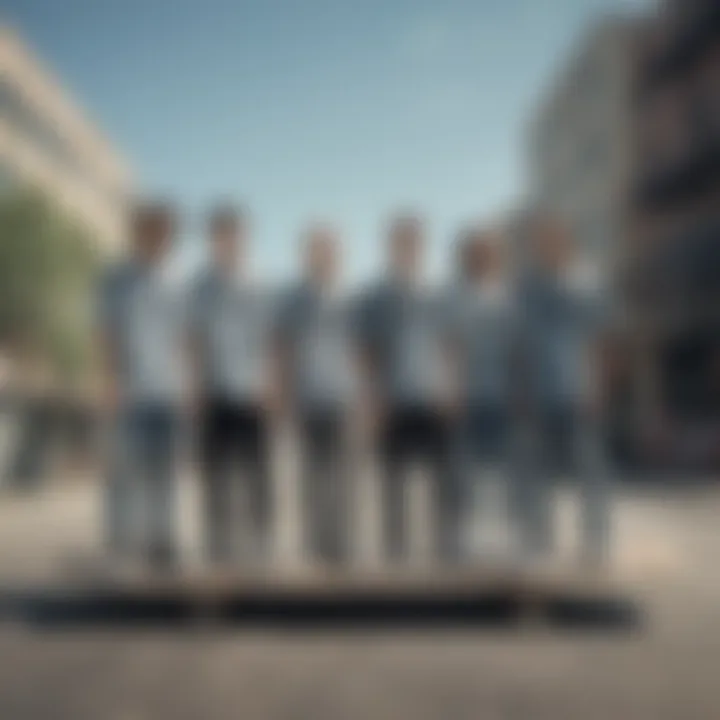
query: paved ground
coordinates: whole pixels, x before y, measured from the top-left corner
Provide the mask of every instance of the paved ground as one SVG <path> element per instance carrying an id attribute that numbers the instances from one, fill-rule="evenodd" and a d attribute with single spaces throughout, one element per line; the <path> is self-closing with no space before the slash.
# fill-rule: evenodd
<path id="1" fill-rule="evenodd" d="M 373 628 L 335 630 L 228 627 L 221 628 L 84 626 L 45 628 L 17 623 L 11 617 L 0 621 L 0 719 L 119 720 L 246 718 L 331 719 L 359 718 L 526 719 L 716 720 L 720 715 L 720 574 L 718 570 L 720 491 L 700 490 L 675 495 L 626 494 L 619 500 L 615 564 L 645 603 L 647 621 L 644 629 L 623 634 L 562 632 L 539 628 L 504 630 L 469 626 L 404 629 Z M 23 499 L 0 495 L 0 585 L 8 590 L 32 579 L 61 579 L 70 558 L 93 547 L 98 531 L 97 496 L 91 486 L 51 489 L 39 497 Z M 292 521 L 284 520 L 280 555 L 292 557 Z M 192 546 L 192 523 L 185 543 Z M 570 516 L 567 505 L 560 517 Z"/>

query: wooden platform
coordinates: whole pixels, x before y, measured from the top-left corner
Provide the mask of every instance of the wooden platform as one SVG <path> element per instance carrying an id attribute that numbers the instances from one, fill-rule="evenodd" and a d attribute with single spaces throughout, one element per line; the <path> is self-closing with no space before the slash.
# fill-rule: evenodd
<path id="1" fill-rule="evenodd" d="M 637 603 L 631 591 L 606 574 L 580 572 L 562 568 L 513 570 L 509 568 L 472 566 L 458 569 L 358 569 L 332 570 L 321 568 L 278 569 L 260 572 L 224 572 L 201 569 L 171 573 L 121 572 L 103 567 L 77 574 L 64 586 L 55 590 L 56 605 L 66 617 L 112 619 L 146 617 L 154 621 L 183 617 L 230 617 L 252 622 L 311 624 L 341 623 L 352 624 L 431 622 L 435 623 L 478 622 L 483 620 L 564 619 L 595 622 L 601 619 L 626 626 L 637 619 Z"/>
<path id="2" fill-rule="evenodd" d="M 175 596 L 202 599 L 238 598 L 263 595 L 293 599 L 330 599 L 342 596 L 357 598 L 390 597 L 394 596 L 433 597 L 445 596 L 470 597 L 480 594 L 503 592 L 527 595 L 562 593 L 585 597 L 617 592 L 621 589 L 609 574 L 583 572 L 553 568 L 515 570 L 499 567 L 468 567 L 459 569 L 356 569 L 338 570 L 319 568 L 284 569 L 261 571 L 221 571 L 204 569 L 159 573 L 148 571 L 121 571 L 105 568 L 76 579 L 83 586 L 123 594 L 153 596 Z"/>

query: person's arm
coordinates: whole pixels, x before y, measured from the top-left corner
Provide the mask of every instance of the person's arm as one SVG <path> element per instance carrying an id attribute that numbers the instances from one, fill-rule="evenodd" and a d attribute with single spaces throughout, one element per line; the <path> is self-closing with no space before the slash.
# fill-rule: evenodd
<path id="1" fill-rule="evenodd" d="M 273 316 L 271 335 L 271 360 L 269 370 L 266 400 L 271 406 L 273 412 L 278 418 L 287 417 L 292 411 L 292 373 L 294 348 L 291 338 L 292 320 L 290 316 L 292 301 L 290 297 L 283 297 L 277 302 Z"/>
<path id="2" fill-rule="evenodd" d="M 193 287 L 188 292 L 185 298 L 184 316 L 185 318 L 184 345 L 183 349 L 186 369 L 185 400 L 185 409 L 193 420 L 197 419 L 204 390 L 203 385 L 204 345 L 202 335 L 202 314 L 203 300 L 202 293 L 199 287 Z"/>
<path id="3" fill-rule="evenodd" d="M 609 338 L 605 328 L 596 331 L 589 345 L 589 357 L 591 381 L 591 391 L 589 399 L 589 410 L 593 418 L 597 420 L 603 417 L 608 407 L 611 388 L 611 379 L 610 375 L 611 369 L 608 362 L 609 344 Z"/>
<path id="4" fill-rule="evenodd" d="M 274 330 L 272 334 L 267 373 L 262 402 L 264 410 L 272 420 L 277 420 L 287 416 L 290 410 L 290 370 L 289 349 L 281 332 Z"/>
<path id="5" fill-rule="evenodd" d="M 369 345 L 360 340 L 356 349 L 355 358 L 359 381 L 359 405 L 358 409 L 362 419 L 362 426 L 366 434 L 370 437 L 374 436 L 384 416 L 386 409 L 381 385 L 378 358 Z"/>
<path id="6" fill-rule="evenodd" d="M 467 377 L 468 357 L 466 344 L 462 338 L 463 334 L 460 325 L 460 320 L 449 298 L 446 298 L 440 307 L 439 328 L 442 346 L 443 357 L 447 374 L 446 386 L 447 390 L 442 409 L 444 413 L 451 417 L 455 416 L 460 410 L 467 392 L 465 385 Z"/>
<path id="7" fill-rule="evenodd" d="M 378 336 L 377 319 L 374 306 L 376 300 L 373 296 L 367 295 L 358 302 L 355 313 L 356 349 L 355 354 L 358 372 L 360 404 L 359 410 L 363 419 L 363 426 L 369 437 L 374 436 L 386 412 L 386 404 L 383 394 L 384 390 L 381 373 L 381 363 L 378 350 L 379 341 Z"/>
<path id="8" fill-rule="evenodd" d="M 113 274 L 109 273 L 100 280 L 96 300 L 96 318 L 94 334 L 94 342 L 99 374 L 99 401 L 101 414 L 106 418 L 114 417 L 119 406 L 120 390 L 119 383 L 120 367 L 119 316 L 117 279 Z"/>
<path id="9" fill-rule="evenodd" d="M 611 318 L 607 298 L 597 294 L 584 299 L 585 307 L 586 322 L 589 326 L 589 336 L 587 354 L 588 372 L 590 383 L 588 397 L 587 409 L 592 419 L 598 421 L 602 419 L 607 410 L 612 389 L 612 357 Z"/>
<path id="10" fill-rule="evenodd" d="M 509 403 L 511 416 L 516 423 L 528 419 L 531 409 L 533 380 L 531 331 L 530 320 L 527 315 L 527 303 L 524 289 L 517 280 L 516 285 L 512 292 L 511 307 L 509 314 L 509 330 L 510 338 L 508 344 Z"/>
<path id="11" fill-rule="evenodd" d="M 118 375 L 118 365 L 119 349 L 115 333 L 109 327 L 99 327 L 95 333 L 95 343 L 99 367 L 100 383 L 99 394 L 100 408 L 102 415 L 106 418 L 113 418 L 118 410 L 120 393 Z"/>

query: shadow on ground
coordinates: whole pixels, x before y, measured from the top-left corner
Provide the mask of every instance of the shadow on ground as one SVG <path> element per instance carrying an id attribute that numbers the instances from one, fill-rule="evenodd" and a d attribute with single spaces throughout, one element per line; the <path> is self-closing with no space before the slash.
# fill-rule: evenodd
<path id="1" fill-rule="evenodd" d="M 507 593 L 486 593 L 478 597 L 435 596 L 431 598 L 398 595 L 374 596 L 370 599 L 341 594 L 321 599 L 295 598 L 262 593 L 205 601 L 172 595 L 150 597 L 106 592 L 71 594 L 55 591 L 18 589 L 0 594 L 0 621 L 21 623 L 40 630 L 66 630 L 87 628 L 168 629 L 208 622 L 229 627 L 257 627 L 314 631 L 323 630 L 423 629 L 466 628 L 510 630 L 529 624 L 545 625 L 556 630 L 633 632 L 643 628 L 644 618 L 640 607 L 630 599 L 614 597 L 571 598 L 560 595 L 534 600 Z"/>

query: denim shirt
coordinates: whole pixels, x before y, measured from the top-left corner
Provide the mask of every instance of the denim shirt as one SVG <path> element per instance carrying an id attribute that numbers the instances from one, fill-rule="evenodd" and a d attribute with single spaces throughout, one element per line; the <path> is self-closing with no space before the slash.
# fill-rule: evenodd
<path id="1" fill-rule="evenodd" d="M 584 287 L 574 282 L 571 274 L 556 279 L 536 273 L 524 278 L 520 291 L 521 315 L 523 342 L 527 356 L 525 366 L 532 375 L 530 385 L 537 400 L 546 405 L 572 405 L 589 393 L 592 381 L 592 352 L 593 344 L 606 321 L 607 307 L 601 292 L 596 288 Z"/>

